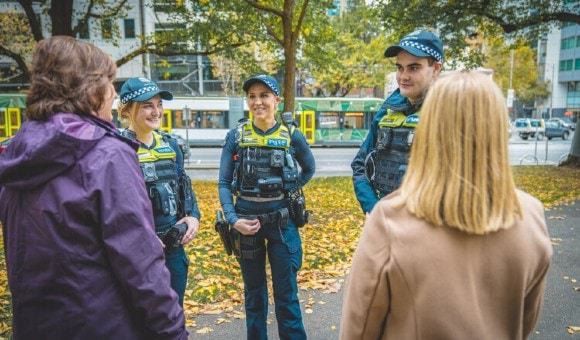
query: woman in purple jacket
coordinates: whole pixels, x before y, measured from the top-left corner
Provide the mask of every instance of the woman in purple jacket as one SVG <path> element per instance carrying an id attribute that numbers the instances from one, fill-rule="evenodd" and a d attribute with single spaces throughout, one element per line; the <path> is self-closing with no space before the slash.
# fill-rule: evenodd
<path id="1" fill-rule="evenodd" d="M 92 45 L 68 37 L 56 36 L 39 42 L 34 53 L 30 92 L 27 98 L 27 120 L 0 158 L 0 219 L 2 223 L 9 285 L 13 301 L 13 335 L 15 339 L 150 339 L 155 338 L 186 339 L 185 320 L 176 296 L 169 284 L 169 273 L 165 267 L 162 247 L 154 232 L 151 207 L 141 175 L 133 143 L 119 136 L 112 124 L 111 106 L 116 94 L 112 83 L 116 72 L 115 64 L 108 55 Z"/>

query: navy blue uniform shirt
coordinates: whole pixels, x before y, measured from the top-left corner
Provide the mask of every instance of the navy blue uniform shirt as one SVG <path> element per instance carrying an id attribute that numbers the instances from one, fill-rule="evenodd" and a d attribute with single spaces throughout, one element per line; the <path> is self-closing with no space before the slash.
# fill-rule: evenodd
<path id="1" fill-rule="evenodd" d="M 238 218 L 235 210 L 232 193 L 232 184 L 235 165 L 234 155 L 241 155 L 241 149 L 235 139 L 236 128 L 232 128 L 227 134 L 221 156 L 218 186 L 220 200 L 227 222 L 233 225 L 237 222 Z M 298 184 L 301 188 L 312 178 L 315 172 L 315 159 L 304 136 L 299 130 L 295 129 L 292 135 L 291 140 L 290 150 L 293 154 L 301 169 L 298 178 Z M 237 206 L 245 210 L 260 214 L 274 211 L 289 205 L 288 199 L 284 199 L 276 201 L 260 202 L 246 201 L 238 197 L 237 202 Z M 279 121 L 275 126 L 264 132 L 254 126 L 255 131 L 262 136 L 266 136 L 276 131 L 279 127 Z"/>

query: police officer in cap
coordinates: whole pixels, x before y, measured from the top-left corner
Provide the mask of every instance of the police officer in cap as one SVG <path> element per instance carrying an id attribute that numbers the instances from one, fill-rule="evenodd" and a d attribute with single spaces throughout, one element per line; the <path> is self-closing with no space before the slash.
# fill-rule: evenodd
<path id="1" fill-rule="evenodd" d="M 122 135 L 139 142 L 140 146 L 137 152 L 140 165 L 152 205 L 156 232 L 164 246 L 167 267 L 171 275 L 171 286 L 178 296 L 182 307 L 186 287 L 189 262 L 183 246 L 197 236 L 200 220 L 200 214 L 195 194 L 192 188 L 191 181 L 184 169 L 184 157 L 175 139 L 166 133 L 159 130 L 163 117 L 163 100 L 172 100 L 173 96 L 170 92 L 159 89 L 157 84 L 146 78 L 139 77 L 129 79 L 122 85 L 120 93 L 119 112 L 123 120 L 129 120 L 129 127 L 122 131 Z"/>
<path id="2" fill-rule="evenodd" d="M 384 53 L 385 57 L 396 57 L 396 63 L 397 71 L 396 78 L 399 88 L 392 93 L 385 101 L 373 120 L 369 133 L 352 162 L 354 191 L 363 211 L 366 215 L 371 211 L 379 199 L 397 189 L 401 183 L 408 163 L 409 154 L 414 134 L 414 129 L 419 121 L 421 105 L 429 88 L 437 78 L 442 68 L 443 56 L 443 45 L 440 39 L 431 32 L 419 30 L 407 35 L 397 44 L 389 47 Z"/>
<path id="3" fill-rule="evenodd" d="M 281 100 L 279 84 L 272 76 L 260 75 L 248 79 L 243 85 L 248 106 L 253 116 L 252 120 L 240 120 L 239 125 L 228 132 L 222 152 L 218 182 L 220 201 L 227 221 L 232 227 L 234 250 L 241 268 L 244 284 L 247 339 L 267 339 L 268 293 L 266 274 L 266 254 L 270 264 L 279 337 L 285 339 L 306 339 L 298 297 L 297 273 L 302 263 L 302 246 L 298 228 L 305 223 L 302 213 L 294 208 L 301 199 L 294 196 L 312 178 L 315 171 L 315 160 L 304 135 L 291 124 L 283 124 L 274 118 Z"/>

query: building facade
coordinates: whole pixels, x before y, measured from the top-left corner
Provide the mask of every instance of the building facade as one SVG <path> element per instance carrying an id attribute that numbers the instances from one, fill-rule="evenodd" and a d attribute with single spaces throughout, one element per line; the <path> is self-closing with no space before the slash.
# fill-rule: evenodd
<path id="1" fill-rule="evenodd" d="M 78 39 L 87 41 L 107 52 L 116 61 L 128 55 L 140 47 L 142 35 L 152 37 L 179 28 L 167 13 L 177 4 L 191 5 L 190 1 L 172 0 L 161 1 L 147 0 L 129 0 L 123 10 L 125 14 L 118 18 L 89 18 L 87 28 L 77 35 Z M 143 76 L 155 80 L 162 87 L 180 95 L 216 96 L 221 95 L 222 82 L 212 77 L 210 60 L 206 57 L 191 55 L 179 55 L 164 57 L 158 57 L 152 54 L 141 54 L 120 66 L 117 73 L 117 83 L 119 84 L 132 77 Z M 72 23 L 73 27 L 85 12 L 88 5 L 88 0 L 74 0 L 73 4 L 74 12 Z M 24 16 L 24 11 L 17 1 L 0 0 L 0 14 L 11 12 L 21 12 Z M 52 35 L 47 26 L 49 17 L 37 3 L 34 7 L 42 24 L 44 37 Z M 14 91 L 26 86 L 18 76 L 13 78 L 21 83 L 8 81 L 0 84 L 0 92 Z M 0 71 L 13 69 L 16 64 L 8 58 L 0 57 Z M 99 8 L 94 8 L 97 13 Z"/>
<path id="2" fill-rule="evenodd" d="M 556 117 L 570 117 L 574 115 L 580 115 L 580 24 L 564 23 L 561 28 L 554 28 L 541 39 L 538 44 L 538 66 L 541 80 L 550 84 L 549 89 L 552 95 L 546 99 L 537 103 L 537 108 L 540 115 L 545 118 Z"/>

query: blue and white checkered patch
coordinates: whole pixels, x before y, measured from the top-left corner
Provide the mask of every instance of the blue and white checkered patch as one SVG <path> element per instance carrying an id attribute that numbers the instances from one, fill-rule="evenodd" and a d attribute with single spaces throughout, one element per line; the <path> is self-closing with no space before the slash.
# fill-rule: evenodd
<path id="1" fill-rule="evenodd" d="M 126 103 L 143 94 L 154 91 L 159 91 L 159 88 L 155 85 L 148 85 L 140 89 L 129 93 L 121 98 L 120 100 L 122 104 L 126 104 Z"/>
<path id="2" fill-rule="evenodd" d="M 442 62 L 443 58 L 442 55 L 433 49 L 429 47 L 419 43 L 412 41 L 406 40 L 408 41 L 403 41 L 399 43 L 399 46 L 403 47 L 407 47 L 406 46 L 415 48 L 427 53 L 437 60 L 437 61 Z"/>
<path id="3" fill-rule="evenodd" d="M 255 77 L 263 81 L 277 96 L 279 96 L 278 87 L 278 85 L 273 83 L 269 80 L 267 76 L 263 75 L 258 75 L 260 76 Z"/>

